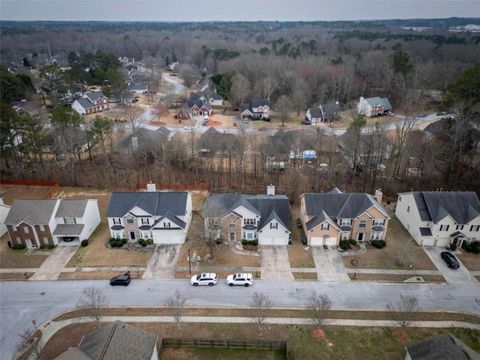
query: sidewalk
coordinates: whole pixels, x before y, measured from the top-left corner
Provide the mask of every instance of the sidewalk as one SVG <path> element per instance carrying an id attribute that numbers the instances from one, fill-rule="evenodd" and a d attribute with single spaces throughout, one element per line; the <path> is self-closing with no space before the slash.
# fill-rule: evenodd
<path id="1" fill-rule="evenodd" d="M 28 280 L 57 280 L 60 274 L 78 249 L 78 246 L 64 246 L 60 247 L 56 247 L 52 253 L 35 272 L 35 274 Z"/>

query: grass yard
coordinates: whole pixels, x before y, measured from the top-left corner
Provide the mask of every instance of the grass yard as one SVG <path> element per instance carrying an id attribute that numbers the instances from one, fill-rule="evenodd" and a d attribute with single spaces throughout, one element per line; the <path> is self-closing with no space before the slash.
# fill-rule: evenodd
<path id="1" fill-rule="evenodd" d="M 0 268 L 37 268 L 48 258 L 48 253 L 43 252 L 38 250 L 37 251 L 19 250 L 14 250 L 9 248 L 7 243 L 9 240 L 9 234 L 4 234 L 0 240 Z M 21 274 L 23 278 L 23 274 Z"/>
<path id="2" fill-rule="evenodd" d="M 24 273 L 0 273 L 0 280 L 26 280 L 30 278 L 34 273 L 32 272 L 27 272 L 27 274 L 26 278 Z"/>
<path id="3" fill-rule="evenodd" d="M 0 185 L 0 194 L 3 194 L 3 199 L 6 204 L 11 205 L 15 199 L 26 199 L 30 200 L 37 199 L 45 199 L 45 198 L 51 189 L 51 187 L 45 186 L 35 186 L 13 185 Z"/>
<path id="4" fill-rule="evenodd" d="M 301 236 L 303 233 L 303 229 L 296 226 L 296 221 L 300 216 L 300 206 L 297 204 L 291 208 L 291 217 L 292 245 L 288 246 L 288 251 L 290 262 L 291 268 L 314 268 L 315 264 L 312 256 L 310 248 L 305 248 L 301 242 Z"/>
<path id="5" fill-rule="evenodd" d="M 165 348 L 160 356 L 160 360 L 222 360 L 226 359 L 231 360 L 278 360 L 287 359 L 284 353 L 280 351 L 264 350 L 242 349 L 191 348 Z"/>
<path id="6" fill-rule="evenodd" d="M 325 338 L 311 338 L 312 326 L 288 325 L 266 325 L 259 327 L 253 324 L 217 324 L 183 323 L 178 330 L 175 324 L 159 323 L 130 323 L 160 337 L 219 339 L 271 339 L 288 341 L 289 359 L 293 360 L 326 359 L 380 359 L 403 360 L 405 356 L 405 344 L 422 340 L 434 335 L 450 332 L 475 350 L 480 351 L 480 344 L 478 340 L 480 331 L 465 329 L 442 329 L 410 328 L 406 330 L 402 337 L 397 336 L 399 329 L 380 328 L 324 326 Z M 54 358 L 70 347 L 77 346 L 83 335 L 95 329 L 98 324 L 92 323 L 68 325 L 52 337 L 43 350 L 40 359 L 50 359 Z"/>
<path id="7" fill-rule="evenodd" d="M 318 280 L 317 273 L 309 272 L 310 273 L 298 272 L 292 272 L 293 276 L 294 276 L 295 280 Z"/>
<path id="8" fill-rule="evenodd" d="M 343 256 L 344 265 L 348 268 L 386 269 L 408 269 L 410 268 L 418 270 L 437 270 L 424 251 L 422 247 L 418 246 L 414 240 L 402 225 L 397 218 L 393 215 L 389 222 L 386 238 L 387 247 L 380 249 L 369 247 L 366 253 L 358 256 Z M 400 267 L 394 262 L 395 256 L 400 256 L 403 260 L 404 266 Z M 358 265 L 354 267 L 350 261 L 355 258 L 358 260 Z"/>
<path id="9" fill-rule="evenodd" d="M 201 261 L 191 265 L 206 266 L 250 266 L 255 267 L 260 266 L 260 256 L 254 256 L 255 252 L 252 252 L 252 256 L 248 255 L 240 255 L 231 251 L 228 245 L 224 244 L 216 245 L 213 250 L 214 258 L 212 261 L 206 261 L 205 258 L 210 252 L 205 240 L 204 224 L 203 219 L 199 213 L 196 210 L 192 215 L 192 219 L 188 233 L 186 242 L 182 245 L 180 254 L 178 259 L 177 266 L 188 266 L 188 250 L 190 249 L 191 256 L 200 257 Z"/>
<path id="10" fill-rule="evenodd" d="M 459 259 L 465 266 L 465 267 L 471 271 L 480 271 L 480 254 L 468 253 L 464 250 L 461 250 L 463 254 L 457 255 L 456 255 Z"/>
<path id="11" fill-rule="evenodd" d="M 108 280 L 115 276 L 119 275 L 123 272 L 105 271 L 98 271 L 90 272 L 92 271 L 86 272 L 79 271 L 75 272 L 64 272 L 60 273 L 59 279 L 72 280 Z M 144 271 L 132 271 L 131 274 L 132 279 L 141 279 L 143 275 Z"/>
<path id="12" fill-rule="evenodd" d="M 367 281 L 390 282 L 403 282 L 408 279 L 415 276 L 409 275 L 383 274 L 356 274 L 348 273 L 350 279 L 360 281 Z M 441 283 L 446 282 L 442 275 L 421 275 L 420 277 L 424 279 L 426 283 L 427 282 Z"/>

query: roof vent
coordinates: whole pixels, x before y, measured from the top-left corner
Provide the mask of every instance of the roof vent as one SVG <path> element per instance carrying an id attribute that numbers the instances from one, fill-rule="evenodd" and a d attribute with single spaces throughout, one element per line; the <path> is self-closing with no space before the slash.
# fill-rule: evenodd
<path id="1" fill-rule="evenodd" d="M 271 184 L 267 186 L 267 195 L 275 195 L 275 186 Z"/>
<path id="2" fill-rule="evenodd" d="M 150 192 L 155 192 L 156 190 L 156 184 L 151 181 L 147 184 L 147 191 Z"/>

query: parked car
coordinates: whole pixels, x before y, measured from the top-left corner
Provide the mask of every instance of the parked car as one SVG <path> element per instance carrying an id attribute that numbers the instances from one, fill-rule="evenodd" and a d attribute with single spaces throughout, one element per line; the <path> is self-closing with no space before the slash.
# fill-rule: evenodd
<path id="1" fill-rule="evenodd" d="M 301 122 L 302 125 L 311 125 L 311 121 L 307 118 L 304 118 Z"/>
<path id="2" fill-rule="evenodd" d="M 191 126 L 186 126 L 185 125 L 184 130 L 190 131 L 193 131 L 194 128 Z"/>
<path id="3" fill-rule="evenodd" d="M 303 245 L 307 245 L 308 241 L 306 236 L 304 235 L 301 236 L 301 241 Z"/>
<path id="4" fill-rule="evenodd" d="M 191 285 L 195 286 L 204 285 L 213 286 L 217 284 L 218 280 L 218 275 L 215 273 L 203 273 L 192 276 L 191 281 Z"/>
<path id="5" fill-rule="evenodd" d="M 296 223 L 296 224 L 298 228 L 302 228 L 302 222 L 300 218 L 297 218 Z"/>
<path id="6" fill-rule="evenodd" d="M 243 286 L 247 287 L 251 285 L 253 285 L 253 277 L 251 273 L 238 273 L 236 274 L 228 275 L 226 279 L 226 283 L 230 286 Z"/>
<path id="7" fill-rule="evenodd" d="M 449 268 L 454 269 L 458 269 L 460 266 L 459 262 L 453 254 L 445 251 L 441 253 L 441 257 L 445 262 Z"/>
<path id="8" fill-rule="evenodd" d="M 131 280 L 131 276 L 129 271 L 121 275 L 115 276 L 114 277 L 110 279 L 110 285 L 113 286 L 121 285 L 123 286 L 127 286 L 130 284 Z"/>

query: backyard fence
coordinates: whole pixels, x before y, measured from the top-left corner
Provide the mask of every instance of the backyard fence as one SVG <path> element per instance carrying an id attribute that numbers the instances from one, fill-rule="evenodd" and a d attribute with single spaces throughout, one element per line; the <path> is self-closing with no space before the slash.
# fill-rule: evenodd
<path id="1" fill-rule="evenodd" d="M 35 186 L 50 187 L 49 191 L 45 194 L 44 199 L 52 199 L 54 195 L 58 192 L 59 188 L 59 183 L 52 181 L 35 180 L 27 179 L 0 179 L 0 185 L 5 185 L 28 186 Z"/>
<path id="2" fill-rule="evenodd" d="M 176 190 L 180 191 L 193 190 L 204 190 L 208 191 L 212 190 L 210 185 L 205 183 L 191 184 L 186 184 L 156 183 L 156 189 L 159 190 Z M 147 188 L 147 183 L 139 183 L 135 185 L 134 189 L 135 191 L 142 190 L 146 190 Z"/>

